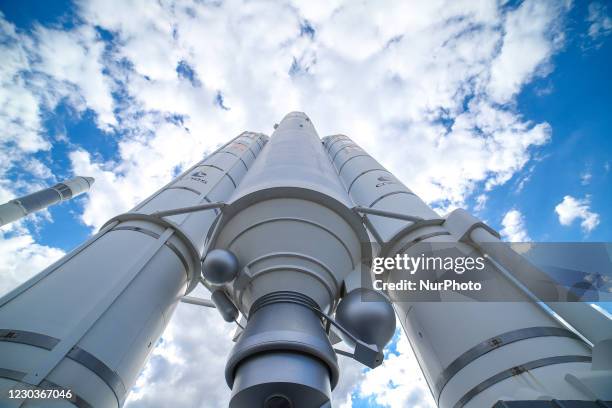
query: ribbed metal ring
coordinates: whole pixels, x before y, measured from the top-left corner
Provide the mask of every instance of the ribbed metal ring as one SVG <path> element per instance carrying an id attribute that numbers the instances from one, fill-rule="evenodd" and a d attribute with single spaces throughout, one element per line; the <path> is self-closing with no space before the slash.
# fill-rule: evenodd
<path id="1" fill-rule="evenodd" d="M 276 291 L 263 296 L 256 300 L 252 305 L 250 309 L 248 318 L 254 315 L 257 311 L 266 306 L 277 303 L 290 303 L 300 305 L 312 310 L 320 311 L 319 305 L 311 298 L 301 293 L 290 291 Z"/>

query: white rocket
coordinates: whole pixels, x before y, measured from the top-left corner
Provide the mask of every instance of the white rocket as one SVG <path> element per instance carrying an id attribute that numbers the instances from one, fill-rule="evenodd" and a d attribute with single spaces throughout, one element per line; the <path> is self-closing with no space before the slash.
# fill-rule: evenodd
<path id="1" fill-rule="evenodd" d="M 309 118 L 301 112 L 291 112 L 279 123 L 271 137 L 245 131 L 130 211 L 112 218 L 96 235 L 62 259 L 0 299 L 0 399 L 1 406 L 36 406 L 35 400 L 5 398 L 10 390 L 58 387 L 71 390 L 72 397 L 61 401 L 67 406 L 120 407 L 181 299 L 192 304 L 216 307 L 224 320 L 241 322 L 224 376 L 231 390 L 230 407 L 303 408 L 332 406 L 331 393 L 339 378 L 338 355 L 348 356 L 374 369 L 383 362 L 383 349 L 395 331 L 394 307 L 440 407 L 534 407 L 554 405 L 511 405 L 518 401 L 580 400 L 592 408 L 612 399 L 610 356 L 612 324 L 577 303 L 557 307 L 584 336 L 569 330 L 510 284 L 500 284 L 525 301 L 511 303 L 437 302 L 407 301 L 371 290 L 370 271 L 372 257 L 411 253 L 415 242 L 445 242 L 452 250 L 479 250 L 512 272 L 524 260 L 504 244 L 487 247 L 496 237 L 496 232 L 460 209 L 443 219 L 345 135 L 319 139 Z M 200 283 L 211 291 L 211 300 L 186 296 Z M 206 376 L 206 362 L 202 362 L 202 373 Z"/>
<path id="2" fill-rule="evenodd" d="M 339 175 L 379 248 L 378 256 L 389 257 L 400 255 L 421 256 L 426 243 L 434 251 L 448 248 L 461 253 L 476 252 L 488 258 L 487 279 L 495 283 L 507 302 L 476 302 L 449 298 L 438 302 L 410 299 L 395 292 L 390 293 L 399 320 L 412 346 L 436 403 L 442 408 L 519 407 L 600 407 L 595 404 L 570 405 L 559 402 L 554 405 L 551 400 L 610 401 L 612 397 L 612 320 L 583 302 L 549 302 L 548 306 L 558 314 L 552 313 L 515 284 L 514 280 L 526 282 L 540 276 L 542 282 L 550 279 L 501 241 L 496 231 L 460 208 L 442 219 L 407 187 L 349 138 L 341 134 L 323 138 L 327 151 Z M 558 320 L 559 315 L 573 326 L 572 331 Z M 403 275 L 390 273 L 389 281 L 398 281 Z"/>
<path id="3" fill-rule="evenodd" d="M 94 178 L 90 177 L 80 177 L 80 176 L 57 184 L 53 186 L 19 198 L 14 199 L 4 204 L 0 204 L 0 226 L 8 224 L 26 216 L 31 213 L 41 210 L 59 202 L 70 199 L 89 190 L 94 182 Z"/>

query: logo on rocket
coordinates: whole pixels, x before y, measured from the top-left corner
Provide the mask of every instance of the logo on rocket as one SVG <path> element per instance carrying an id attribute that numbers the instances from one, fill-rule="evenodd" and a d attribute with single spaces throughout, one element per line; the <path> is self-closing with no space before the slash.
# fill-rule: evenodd
<path id="1" fill-rule="evenodd" d="M 205 172 L 201 171 L 197 171 L 191 175 L 191 177 L 193 180 L 201 182 L 205 184 L 207 183 L 206 176 L 207 178 L 207 174 Z"/>
<path id="2" fill-rule="evenodd" d="M 390 184 L 397 184 L 397 182 L 395 181 L 390 177 L 385 176 L 381 176 L 376 179 L 380 182 L 376 184 L 376 187 L 379 187 Z"/>

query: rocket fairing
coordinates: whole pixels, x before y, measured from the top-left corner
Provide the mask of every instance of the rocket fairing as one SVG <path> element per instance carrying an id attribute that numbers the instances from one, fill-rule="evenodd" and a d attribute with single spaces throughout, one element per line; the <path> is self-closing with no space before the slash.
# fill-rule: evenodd
<path id="1" fill-rule="evenodd" d="M 49 188 L 44 189 L 28 195 L 14 199 L 4 204 L 0 205 L 0 226 L 13 222 L 30 214 L 48 207 L 55 204 L 72 198 L 89 190 L 95 181 L 93 177 L 83 177 L 79 176 L 57 184 Z"/>

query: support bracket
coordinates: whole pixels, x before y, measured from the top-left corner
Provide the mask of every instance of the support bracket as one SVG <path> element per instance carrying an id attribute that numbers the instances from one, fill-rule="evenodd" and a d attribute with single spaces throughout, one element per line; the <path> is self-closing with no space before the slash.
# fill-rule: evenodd
<path id="1" fill-rule="evenodd" d="M 201 306 L 211 308 L 216 308 L 215 304 L 210 299 L 206 299 L 190 296 L 184 296 L 180 298 L 180 302 Z"/>
<path id="2" fill-rule="evenodd" d="M 390 218 L 413 222 L 423 221 L 423 218 L 416 216 L 412 216 L 399 213 L 380 210 L 359 206 L 355 206 L 357 207 L 353 207 L 353 211 L 358 213 L 374 215 Z"/>
<path id="3" fill-rule="evenodd" d="M 226 203 L 220 202 L 213 202 L 215 203 L 210 203 L 192 206 L 159 211 L 153 213 L 150 215 L 157 217 L 163 217 L 182 214 L 214 209 L 221 209 L 226 206 Z"/>

